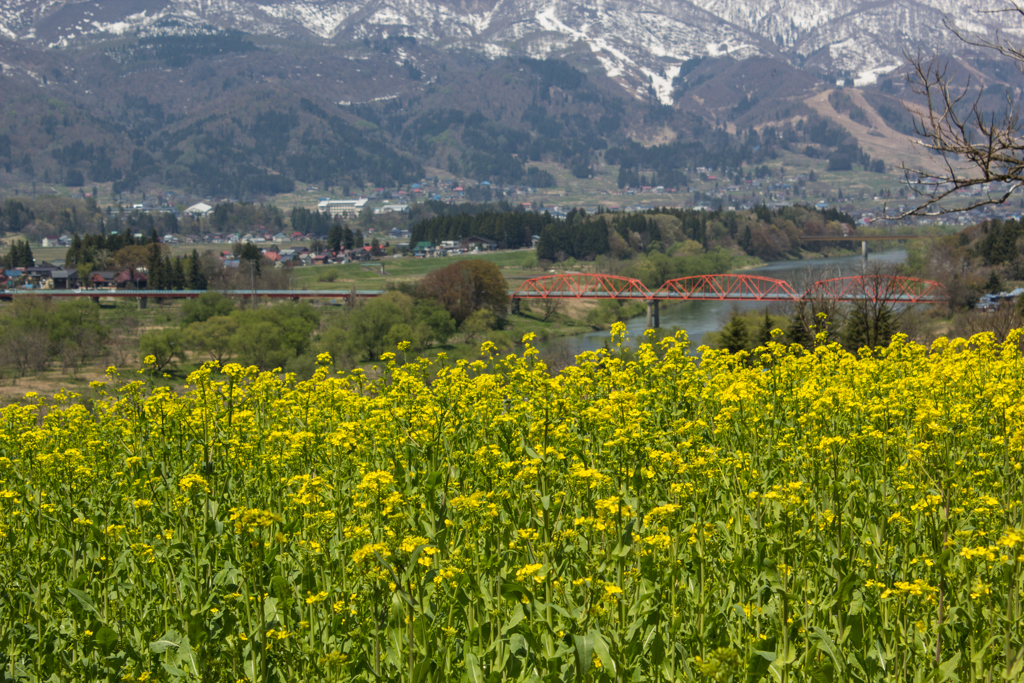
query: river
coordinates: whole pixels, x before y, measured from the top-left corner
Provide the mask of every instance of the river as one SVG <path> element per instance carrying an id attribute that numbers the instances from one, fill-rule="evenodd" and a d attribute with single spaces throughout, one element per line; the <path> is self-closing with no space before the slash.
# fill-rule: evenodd
<path id="1" fill-rule="evenodd" d="M 788 304 L 773 302 L 690 301 L 660 304 L 660 325 L 665 331 L 684 330 L 688 333 L 692 353 L 701 345 L 706 334 L 720 330 L 734 311 L 762 310 L 767 306 L 775 307 L 771 310 L 788 310 Z M 742 270 L 746 274 L 763 276 L 788 281 L 798 293 L 805 291 L 812 282 L 825 279 L 859 274 L 861 270 L 861 256 L 844 257 L 768 263 L 757 268 Z M 602 348 L 610 336 L 606 329 L 568 337 L 538 341 L 537 346 L 543 358 L 563 363 L 580 353 Z M 905 262 L 906 250 L 894 250 L 869 255 L 869 264 L 896 264 Z M 626 326 L 630 342 L 635 345 L 646 329 L 646 314 L 626 320 Z"/>

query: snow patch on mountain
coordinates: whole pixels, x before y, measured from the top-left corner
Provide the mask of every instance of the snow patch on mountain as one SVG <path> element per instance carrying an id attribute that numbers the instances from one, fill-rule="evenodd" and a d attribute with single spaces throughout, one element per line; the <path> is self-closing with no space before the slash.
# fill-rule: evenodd
<path id="1" fill-rule="evenodd" d="M 669 105 L 673 104 L 673 93 L 672 80 L 663 74 L 656 73 L 646 69 L 641 69 L 642 73 L 647 77 L 651 87 L 657 98 L 662 104 Z"/>
<path id="2" fill-rule="evenodd" d="M 997 28 L 1006 39 L 1024 38 L 1024 16 L 1006 10 L 1005 0 L 973 0 L 968 6 L 957 0 L 727 0 L 451 0 L 81 0 L 0 0 L 0 34 L 12 40 L 39 41 L 61 49 L 91 35 L 149 35 L 194 30 L 207 26 L 289 38 L 302 37 L 344 41 L 402 35 L 443 47 L 473 50 L 493 57 L 505 55 L 557 56 L 585 45 L 607 73 L 644 98 L 651 88 L 665 102 L 671 85 L 663 74 L 674 71 L 681 62 L 696 56 L 769 56 L 865 83 L 903 62 L 903 54 L 955 52 L 964 46 L 942 26 L 943 19 L 991 41 Z M 185 28 L 160 22 L 165 19 L 181 20 Z"/>
<path id="3" fill-rule="evenodd" d="M 283 21 L 294 21 L 302 26 L 311 33 L 325 39 L 332 37 L 339 27 L 353 12 L 355 8 L 343 5 L 324 6 L 320 4 L 303 2 L 283 5 L 258 5 L 259 9 L 268 16 Z"/>
<path id="4" fill-rule="evenodd" d="M 885 65 L 868 70 L 860 72 L 854 80 L 854 85 L 858 87 L 871 85 L 877 82 L 878 78 L 899 68 L 900 64 L 894 63 Z"/>
<path id="5" fill-rule="evenodd" d="M 91 22 L 93 27 L 98 31 L 115 35 L 122 35 L 154 21 L 155 17 L 147 17 L 147 12 L 145 11 L 126 17 L 124 20 L 115 22 L 103 22 L 95 21 Z"/>

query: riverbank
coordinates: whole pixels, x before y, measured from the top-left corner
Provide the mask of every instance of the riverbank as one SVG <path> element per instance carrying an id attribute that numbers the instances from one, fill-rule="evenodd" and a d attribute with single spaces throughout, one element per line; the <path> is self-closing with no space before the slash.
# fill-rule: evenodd
<path id="1" fill-rule="evenodd" d="M 783 302 L 729 301 L 684 301 L 671 303 L 663 302 L 660 306 L 660 326 L 667 334 L 682 330 L 689 336 L 691 353 L 695 353 L 700 346 L 710 340 L 705 337 L 722 329 L 734 312 L 745 313 L 768 309 L 774 315 L 788 314 L 791 305 Z M 758 275 L 787 281 L 798 291 L 802 291 L 818 280 L 860 273 L 861 258 L 859 254 L 850 256 L 764 263 L 756 267 L 734 270 L 749 275 Z M 608 330 L 590 330 L 555 345 L 537 344 L 542 356 L 548 351 L 561 356 L 567 353 L 574 355 L 603 348 L 608 337 Z M 624 321 L 629 338 L 635 346 L 647 328 L 646 312 Z M 906 260 L 907 250 L 893 250 L 869 256 L 869 264 L 899 265 Z"/>
<path id="2" fill-rule="evenodd" d="M 637 302 L 618 303 L 575 300 L 522 300 L 519 314 L 509 315 L 501 329 L 477 333 L 457 332 L 444 344 L 431 346 L 418 354 L 435 359 L 441 354 L 452 360 L 476 360 L 479 356 L 481 342 L 491 341 L 499 352 L 508 353 L 520 348 L 523 335 L 532 334 L 541 356 L 552 370 L 574 363 L 577 354 L 602 348 L 608 343 L 610 324 L 621 318 L 634 345 L 642 338 L 647 326 L 645 305 Z M 130 334 L 121 334 L 103 357 L 85 365 L 67 370 L 52 368 L 27 377 L 5 376 L 0 383 L 0 401 L 17 401 L 29 390 L 50 396 L 64 387 L 88 395 L 90 382 L 103 380 L 105 367 L 116 364 L 128 376 L 139 367 L 138 349 L 130 348 Z M 667 334 L 683 329 L 690 337 L 692 354 L 727 322 L 734 311 L 763 311 L 767 304 L 755 302 L 692 301 L 661 304 L 661 327 Z M 799 291 L 815 280 L 860 272 L 860 256 L 765 263 L 752 268 L 737 266 L 743 273 L 788 280 Z M 136 334 L 149 330 L 174 328 L 180 325 L 180 304 L 168 301 L 162 305 L 153 305 L 143 311 L 132 310 L 132 306 L 102 307 L 101 317 L 111 328 Z M 189 373 L 200 367 L 209 355 L 189 352 L 165 370 L 167 377 L 160 377 L 155 381 L 172 387 L 181 387 Z M 900 250 L 869 256 L 869 263 L 900 263 L 906 258 L 906 251 Z M 325 324 L 346 307 L 322 303 L 314 307 Z M 786 303 L 768 304 L 773 315 L 782 316 L 790 314 Z M 504 255 L 502 266 L 515 268 L 512 255 Z M 376 363 L 360 364 L 370 374 Z M 424 259 L 413 265 L 422 268 Z"/>

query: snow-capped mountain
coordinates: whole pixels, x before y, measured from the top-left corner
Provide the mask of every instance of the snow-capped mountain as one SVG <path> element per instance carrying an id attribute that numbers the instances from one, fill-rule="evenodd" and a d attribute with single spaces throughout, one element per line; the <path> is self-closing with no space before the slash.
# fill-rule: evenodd
<path id="1" fill-rule="evenodd" d="M 264 35 L 341 43 L 403 34 L 440 47 L 472 50 L 491 55 L 573 56 L 593 63 L 637 93 L 653 90 L 664 103 L 670 101 L 671 82 L 683 62 L 696 57 L 728 54 L 740 57 L 764 54 L 865 82 L 904 63 L 904 54 L 955 52 L 965 47 L 943 25 L 944 18 L 965 30 L 993 39 L 998 31 L 1010 39 L 1024 35 L 1024 18 L 1015 12 L 998 12 L 1010 6 L 1003 0 L 980 0 L 966 4 L 949 0 L 742 0 L 299 0 L 94 0 L 73 3 L 62 0 L 0 0 L 0 33 L 10 39 L 58 48 L 97 38 L 202 30 L 214 27 Z"/>

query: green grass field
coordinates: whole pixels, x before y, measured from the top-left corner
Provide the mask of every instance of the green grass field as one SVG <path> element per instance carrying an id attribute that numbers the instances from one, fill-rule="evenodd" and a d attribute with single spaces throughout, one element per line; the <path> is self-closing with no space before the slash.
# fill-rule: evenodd
<path id="1" fill-rule="evenodd" d="M 470 254 L 439 258 L 387 258 L 365 264 L 357 263 L 302 267 L 294 269 L 293 284 L 294 289 L 334 289 L 347 290 L 354 287 L 363 290 L 384 289 L 388 283 L 417 281 L 428 273 L 460 260 L 479 259 L 495 263 L 501 268 L 502 273 L 512 286 L 524 279 L 541 275 L 541 270 L 524 268 L 524 264 L 535 261 L 533 250 L 526 249 L 516 251 Z M 385 269 L 382 275 L 381 266 Z"/>

